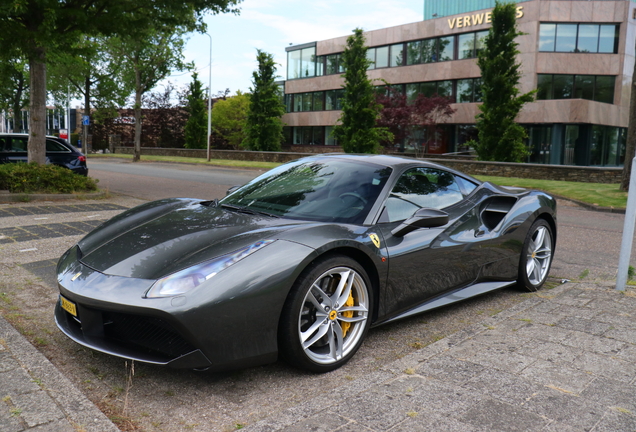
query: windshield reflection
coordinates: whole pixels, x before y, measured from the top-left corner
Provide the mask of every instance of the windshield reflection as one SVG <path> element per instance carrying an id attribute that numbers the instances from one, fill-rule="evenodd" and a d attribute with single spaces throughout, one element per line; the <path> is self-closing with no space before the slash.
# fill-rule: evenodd
<path id="1" fill-rule="evenodd" d="M 221 206 L 230 206 L 287 218 L 328 222 L 362 223 L 386 182 L 391 172 L 391 168 L 366 163 L 335 160 L 328 160 L 297 162 L 281 166 L 259 177 L 220 201 Z"/>

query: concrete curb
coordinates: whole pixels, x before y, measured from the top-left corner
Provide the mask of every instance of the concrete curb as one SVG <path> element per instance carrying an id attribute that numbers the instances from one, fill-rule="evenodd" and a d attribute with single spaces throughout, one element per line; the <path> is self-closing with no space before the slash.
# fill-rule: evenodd
<path id="1" fill-rule="evenodd" d="M 82 200 L 99 199 L 104 198 L 108 192 L 102 191 L 86 193 L 58 194 L 48 193 L 50 194 L 28 193 L 12 193 L 8 191 L 0 191 L 0 203 L 13 202 L 51 201 L 78 199 Z"/>
<path id="2" fill-rule="evenodd" d="M 37 382 L 41 388 L 31 393 L 37 394 L 46 393 L 58 408 L 52 411 L 60 411 L 73 430 L 83 430 L 89 432 L 119 432 L 118 428 L 89 400 L 42 354 L 35 348 L 16 330 L 5 320 L 5 319 L 0 316 L 0 336 L 9 352 L 19 365 L 30 377 L 32 382 Z M 64 419 L 52 423 L 43 423 L 27 421 L 29 426 L 54 427 L 46 430 L 67 430 Z M 37 412 L 45 409 L 41 404 L 37 406 L 26 406 L 20 415 L 29 419 L 29 415 L 33 416 L 33 410 Z M 60 417 L 55 412 L 49 418 Z M 49 400 L 40 396 L 39 400 Z"/>

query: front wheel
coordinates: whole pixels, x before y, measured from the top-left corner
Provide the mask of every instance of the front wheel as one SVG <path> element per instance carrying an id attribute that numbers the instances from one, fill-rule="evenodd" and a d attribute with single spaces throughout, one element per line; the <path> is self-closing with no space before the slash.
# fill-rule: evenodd
<path id="1" fill-rule="evenodd" d="M 531 291 L 535 291 L 541 288 L 547 278 L 551 266 L 554 243 L 552 230 L 549 224 L 543 219 L 538 219 L 533 224 L 527 234 L 523 247 L 519 267 L 519 285 Z"/>
<path id="2" fill-rule="evenodd" d="M 279 331 L 279 344 L 281 353 L 287 362 L 302 369 L 317 372 L 325 372 L 333 370 L 345 364 L 353 356 L 360 346 L 367 332 L 370 323 L 372 307 L 372 299 L 369 280 L 365 271 L 356 261 L 344 256 L 337 256 L 316 262 L 299 277 L 290 293 L 283 309 Z"/>

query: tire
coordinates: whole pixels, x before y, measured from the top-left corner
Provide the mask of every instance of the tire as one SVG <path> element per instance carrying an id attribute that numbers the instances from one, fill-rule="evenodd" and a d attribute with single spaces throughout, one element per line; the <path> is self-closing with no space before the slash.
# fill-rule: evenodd
<path id="1" fill-rule="evenodd" d="M 282 357 L 290 364 L 298 368 L 314 372 L 327 372 L 338 368 L 348 362 L 357 351 L 366 335 L 370 324 L 373 301 L 370 281 L 365 271 L 359 263 L 347 256 L 333 256 L 314 263 L 304 271 L 295 283 L 284 305 L 279 328 L 279 347 Z"/>
<path id="2" fill-rule="evenodd" d="M 519 265 L 519 273 L 518 282 L 519 286 L 530 291 L 536 291 L 540 289 L 547 279 L 552 261 L 552 253 L 554 249 L 554 238 L 552 229 L 548 223 L 542 219 L 537 219 L 532 225 L 527 234 L 523 247 Z"/>

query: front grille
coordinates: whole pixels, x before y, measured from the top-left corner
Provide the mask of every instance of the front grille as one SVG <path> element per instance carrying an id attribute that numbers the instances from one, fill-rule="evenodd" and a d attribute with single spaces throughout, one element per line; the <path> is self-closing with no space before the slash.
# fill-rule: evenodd
<path id="1" fill-rule="evenodd" d="M 184 339 L 174 330 L 170 324 L 158 318 L 132 315 L 120 313 L 108 312 L 103 312 L 104 332 L 105 337 L 125 344 L 144 348 L 148 350 L 174 358 L 184 355 L 196 349 Z"/>

